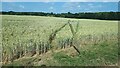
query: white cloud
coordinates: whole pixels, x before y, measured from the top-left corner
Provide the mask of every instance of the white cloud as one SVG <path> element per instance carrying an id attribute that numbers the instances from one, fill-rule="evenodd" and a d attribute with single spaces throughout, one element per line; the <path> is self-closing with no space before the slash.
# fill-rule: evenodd
<path id="1" fill-rule="evenodd" d="M 51 5 L 51 7 L 48 8 L 52 10 L 54 9 Z"/>
<path id="2" fill-rule="evenodd" d="M 7 2 L 119 2 L 119 0 L 2 0 L 0 1 Z"/>
<path id="3" fill-rule="evenodd" d="M 89 3 L 88 6 L 90 8 L 102 8 L 104 6 L 100 5 L 96 5 Z"/>
<path id="4" fill-rule="evenodd" d="M 72 2 L 119 2 L 119 0 L 69 0 Z"/>
<path id="5" fill-rule="evenodd" d="M 94 5 L 90 3 L 90 4 L 87 5 L 92 6 Z"/>
<path id="6" fill-rule="evenodd" d="M 89 10 L 87 11 L 85 12 L 94 12 Z"/>
<path id="7" fill-rule="evenodd" d="M 57 10 L 52 6 L 51 5 L 48 9 L 49 12 L 55 12 Z"/>
<path id="8" fill-rule="evenodd" d="M 23 5 L 19 5 L 20 8 L 24 9 L 25 7 Z"/>
<path id="9" fill-rule="evenodd" d="M 50 1 L 52 0 L 34 0 L 33 3 L 34 1 L 37 2 L 35 1 L 40 2 L 44 2 L 49 3 L 50 2 L 54 2 L 55 0 Z"/>
<path id="10" fill-rule="evenodd" d="M 79 8 L 80 8 L 80 5 L 76 6 Z"/>
<path id="11" fill-rule="evenodd" d="M 67 12 L 78 10 L 74 8 L 76 8 L 80 7 L 79 2 L 68 2 L 64 3 L 65 4 L 61 7 L 65 8 L 61 11 L 69 11 Z"/>
<path id="12" fill-rule="evenodd" d="M 56 2 L 42 2 L 48 4 L 49 4 L 53 6 L 55 3 Z"/>
<path id="13" fill-rule="evenodd" d="M 88 6 L 89 8 L 93 8 L 97 6 L 89 5 Z"/>
<path id="14" fill-rule="evenodd" d="M 86 11 L 91 10 L 88 8 L 83 9 Z"/>
<path id="15" fill-rule="evenodd" d="M 104 7 L 102 5 L 98 5 L 99 8 Z"/>
<path id="16" fill-rule="evenodd" d="M 60 11 L 63 12 L 76 12 L 81 10 L 82 8 L 81 9 L 82 5 L 81 7 L 80 2 L 67 2 L 62 5 L 63 9 Z"/>
<path id="17" fill-rule="evenodd" d="M 63 5 L 64 8 L 69 8 L 67 9 L 72 8 L 73 8 L 80 5 L 79 4 L 78 2 L 68 2 Z"/>

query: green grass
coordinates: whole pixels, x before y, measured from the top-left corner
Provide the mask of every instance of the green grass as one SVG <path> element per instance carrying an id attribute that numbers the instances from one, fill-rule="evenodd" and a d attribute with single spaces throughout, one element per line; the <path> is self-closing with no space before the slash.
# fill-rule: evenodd
<path id="1" fill-rule="evenodd" d="M 112 44 L 102 43 L 99 45 L 94 45 L 96 46 L 92 45 L 91 47 L 88 47 L 90 48 L 86 50 L 84 49 L 80 50 L 81 54 L 79 55 L 74 56 L 74 57 L 66 55 L 68 54 L 64 52 L 60 52 L 53 54 L 54 58 L 59 64 L 59 65 L 66 66 L 97 66 L 112 65 L 117 65 L 118 55 L 117 56 L 118 50 L 116 45 L 118 44 Z"/>

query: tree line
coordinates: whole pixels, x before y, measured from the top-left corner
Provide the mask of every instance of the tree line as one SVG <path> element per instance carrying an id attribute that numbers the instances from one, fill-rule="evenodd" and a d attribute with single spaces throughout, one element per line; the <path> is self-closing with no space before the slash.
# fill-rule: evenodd
<path id="1" fill-rule="evenodd" d="M 56 13 L 50 12 L 52 13 L 38 12 L 21 12 L 7 11 L 9 12 L 2 11 L 1 14 L 6 15 L 28 15 L 41 16 L 50 16 L 57 17 L 70 18 L 84 19 L 95 19 L 108 20 L 120 20 L 120 12 L 88 12 L 74 13 L 69 12 L 65 13 Z"/>

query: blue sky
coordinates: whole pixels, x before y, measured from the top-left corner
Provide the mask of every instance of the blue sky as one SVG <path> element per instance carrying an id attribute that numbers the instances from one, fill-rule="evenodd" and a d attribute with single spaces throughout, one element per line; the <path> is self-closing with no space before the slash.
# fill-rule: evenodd
<path id="1" fill-rule="evenodd" d="M 73 12 L 71 13 L 86 12 L 105 12 L 114 11 L 118 11 L 118 2 L 2 2 L 2 11 L 10 11 L 25 12 L 49 12 L 60 13 Z"/>
<path id="2" fill-rule="evenodd" d="M 0 0 L 3 2 L 119 2 L 119 0 Z"/>

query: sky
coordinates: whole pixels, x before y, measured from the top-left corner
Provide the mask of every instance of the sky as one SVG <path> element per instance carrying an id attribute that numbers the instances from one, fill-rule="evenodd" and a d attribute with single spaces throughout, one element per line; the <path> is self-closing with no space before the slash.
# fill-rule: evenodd
<path id="1" fill-rule="evenodd" d="M 119 2 L 119 0 L 0 0 L 3 2 Z"/>
<path id="2" fill-rule="evenodd" d="M 118 2 L 2 2 L 2 11 L 9 11 L 24 12 L 49 12 L 60 13 L 73 12 L 71 13 L 86 12 L 108 12 L 112 11 L 114 12 L 118 11 Z"/>

